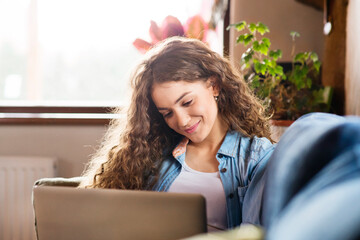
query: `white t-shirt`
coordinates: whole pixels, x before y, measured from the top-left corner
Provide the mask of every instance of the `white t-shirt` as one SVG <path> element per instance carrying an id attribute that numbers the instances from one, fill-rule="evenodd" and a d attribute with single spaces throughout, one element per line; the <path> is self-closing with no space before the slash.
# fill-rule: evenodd
<path id="1" fill-rule="evenodd" d="M 208 231 L 214 231 L 223 230 L 227 228 L 226 202 L 224 190 L 223 186 L 221 181 L 219 172 L 205 173 L 207 172 L 200 172 L 192 169 L 184 162 L 182 169 L 179 175 L 172 184 L 169 189 L 169 192 L 190 193 L 197 193 L 201 194 L 205 197 L 206 201 L 207 219 L 208 227 Z"/>

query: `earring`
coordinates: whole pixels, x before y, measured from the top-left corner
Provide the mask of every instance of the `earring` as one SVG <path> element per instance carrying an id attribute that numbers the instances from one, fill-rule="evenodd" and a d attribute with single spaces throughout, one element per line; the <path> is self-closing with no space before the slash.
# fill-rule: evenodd
<path id="1" fill-rule="evenodd" d="M 214 96 L 215 101 L 218 101 L 218 96 Z"/>

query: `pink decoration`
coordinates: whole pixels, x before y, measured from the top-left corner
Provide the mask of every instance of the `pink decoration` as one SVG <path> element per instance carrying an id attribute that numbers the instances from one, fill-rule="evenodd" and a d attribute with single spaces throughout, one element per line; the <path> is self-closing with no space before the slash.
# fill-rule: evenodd
<path id="1" fill-rule="evenodd" d="M 208 30 L 208 25 L 200 15 L 196 15 L 188 19 L 184 27 L 179 20 L 175 17 L 168 15 L 163 21 L 160 28 L 156 22 L 152 21 L 149 29 L 149 34 L 151 39 L 151 43 L 146 41 L 142 39 L 137 38 L 132 44 L 142 53 L 144 53 L 150 49 L 154 45 L 158 42 L 172 36 L 185 36 L 191 38 L 195 38 L 204 41 L 206 37 L 206 34 Z"/>

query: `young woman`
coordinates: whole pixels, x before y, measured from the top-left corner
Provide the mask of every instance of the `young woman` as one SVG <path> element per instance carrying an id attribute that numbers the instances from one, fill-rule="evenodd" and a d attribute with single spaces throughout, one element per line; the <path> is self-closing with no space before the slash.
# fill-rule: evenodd
<path id="1" fill-rule="evenodd" d="M 126 120 L 115 120 L 111 124 L 101 148 L 91 161 L 81 183 L 81 187 L 102 188 L 133 189 L 178 192 L 201 193 L 206 197 L 209 230 L 232 228 L 243 222 L 259 223 L 260 210 L 255 210 L 247 217 L 244 209 L 259 209 L 262 183 L 256 175 L 263 172 L 265 165 L 273 150 L 270 134 L 268 119 L 265 115 L 263 107 L 253 95 L 240 75 L 231 65 L 229 61 L 211 50 L 203 43 L 197 40 L 174 37 L 162 42 L 148 52 L 131 77 L 133 92 Z M 244 207 L 247 192 L 259 199 L 253 199 Z M 249 191 L 248 186 L 252 183 L 254 189 Z"/>

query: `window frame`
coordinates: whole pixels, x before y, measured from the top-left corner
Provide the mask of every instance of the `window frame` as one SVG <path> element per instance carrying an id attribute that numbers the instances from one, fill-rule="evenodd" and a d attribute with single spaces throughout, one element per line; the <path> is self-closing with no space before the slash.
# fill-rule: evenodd
<path id="1" fill-rule="evenodd" d="M 111 112 L 113 108 L 109 107 L 70 106 L 4 106 L 0 106 L 0 125 L 40 125 L 44 124 L 55 125 L 104 125 L 108 124 L 111 120 L 117 116 Z"/>

